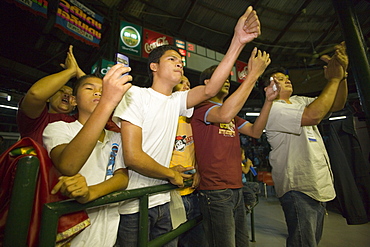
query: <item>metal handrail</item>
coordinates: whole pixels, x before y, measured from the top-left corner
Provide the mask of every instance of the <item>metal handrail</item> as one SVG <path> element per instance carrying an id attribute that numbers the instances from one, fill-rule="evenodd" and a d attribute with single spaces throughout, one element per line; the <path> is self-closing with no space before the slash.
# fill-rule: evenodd
<path id="1" fill-rule="evenodd" d="M 168 191 L 178 188 L 177 186 L 170 184 L 161 185 L 137 189 L 120 191 L 112 193 L 85 204 L 81 204 L 72 199 L 63 201 L 44 204 L 42 215 L 40 231 L 40 246 L 43 247 L 54 246 L 56 238 L 58 221 L 59 217 L 65 214 L 76 212 L 89 208 L 118 202 L 134 198 L 138 198 L 140 200 L 139 207 L 140 214 L 139 227 L 139 239 L 138 246 L 146 247 L 147 246 L 161 246 L 175 238 L 179 235 L 195 226 L 201 221 L 201 217 L 185 222 L 177 228 L 149 242 L 147 238 L 148 234 L 148 198 L 150 194 Z M 185 187 L 191 186 L 192 180 L 184 181 Z"/>
<path id="2" fill-rule="evenodd" d="M 4 232 L 4 239 L 3 246 L 27 246 L 27 239 L 34 201 L 36 187 L 39 170 L 39 159 L 35 156 L 26 156 L 19 159 L 15 175 L 11 197 L 9 205 L 9 209 Z"/>

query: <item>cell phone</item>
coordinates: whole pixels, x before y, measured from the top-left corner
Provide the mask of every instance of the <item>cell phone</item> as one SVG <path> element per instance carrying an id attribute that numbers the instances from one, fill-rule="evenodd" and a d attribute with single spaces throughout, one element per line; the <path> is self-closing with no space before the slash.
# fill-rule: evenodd
<path id="1" fill-rule="evenodd" d="M 125 67 L 129 67 L 129 58 L 125 55 L 120 53 L 116 53 L 116 64 L 121 63 L 119 64 L 124 64 Z M 122 75 L 128 75 L 128 73 L 124 74 Z"/>
<path id="2" fill-rule="evenodd" d="M 275 81 L 272 87 L 273 91 L 277 91 L 277 87 Z M 274 81 L 274 78 L 272 77 L 270 77 L 270 81 Z"/>
<path id="3" fill-rule="evenodd" d="M 195 173 L 196 171 L 196 169 L 192 169 L 192 170 L 185 171 L 184 174 L 189 174 L 190 175 Z"/>

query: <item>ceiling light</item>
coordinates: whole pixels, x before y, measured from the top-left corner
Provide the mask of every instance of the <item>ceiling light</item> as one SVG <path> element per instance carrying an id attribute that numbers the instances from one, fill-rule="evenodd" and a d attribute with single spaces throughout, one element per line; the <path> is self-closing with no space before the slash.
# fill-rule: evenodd
<path id="1" fill-rule="evenodd" d="M 0 107 L 9 109 L 18 110 L 18 107 L 11 106 L 5 105 L 0 105 Z"/>
<path id="2" fill-rule="evenodd" d="M 346 116 L 339 116 L 337 117 L 332 117 L 328 119 L 330 120 L 335 120 L 346 119 Z"/>
<path id="3" fill-rule="evenodd" d="M 261 113 L 255 112 L 248 112 L 247 111 L 246 116 L 257 116 L 257 118 L 260 114 Z"/>

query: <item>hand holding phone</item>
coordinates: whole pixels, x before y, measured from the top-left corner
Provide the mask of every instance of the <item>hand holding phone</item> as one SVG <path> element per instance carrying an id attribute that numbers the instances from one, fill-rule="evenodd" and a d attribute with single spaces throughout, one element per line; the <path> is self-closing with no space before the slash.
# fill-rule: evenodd
<path id="1" fill-rule="evenodd" d="M 120 53 L 116 53 L 116 64 L 121 63 L 119 64 L 124 64 L 125 67 L 129 67 L 129 58 L 127 56 Z M 126 73 L 121 76 L 127 75 L 129 74 L 127 73 Z"/>
<path id="2" fill-rule="evenodd" d="M 272 87 L 273 91 L 277 91 L 277 87 L 273 77 L 270 77 L 270 82 L 273 81 L 274 81 L 274 83 Z"/>
<path id="3" fill-rule="evenodd" d="M 185 171 L 184 174 L 189 174 L 190 175 L 195 173 L 196 171 L 196 169 L 192 169 L 192 170 Z"/>

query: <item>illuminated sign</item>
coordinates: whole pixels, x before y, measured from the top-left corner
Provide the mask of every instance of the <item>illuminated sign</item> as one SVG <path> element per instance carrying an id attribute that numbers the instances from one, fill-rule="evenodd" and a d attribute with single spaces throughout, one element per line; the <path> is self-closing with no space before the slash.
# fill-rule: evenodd
<path id="1" fill-rule="evenodd" d="M 185 41 L 177 39 L 175 39 L 175 43 L 176 47 L 178 47 L 180 49 L 185 49 Z"/>
<path id="2" fill-rule="evenodd" d="M 196 53 L 196 45 L 192 43 L 188 42 L 186 42 L 186 50 L 192 52 Z"/>
<path id="3" fill-rule="evenodd" d="M 143 49 L 142 56 L 147 58 L 152 50 L 159 46 L 173 44 L 173 37 L 169 36 L 153 31 L 146 29 L 144 29 L 143 34 Z"/>
<path id="4" fill-rule="evenodd" d="M 186 57 L 186 50 L 180 49 L 178 49 L 180 54 L 181 54 L 181 55 Z"/>
<path id="5" fill-rule="evenodd" d="M 142 29 L 140 26 L 132 24 L 127 22 L 121 21 L 120 33 L 119 48 L 119 52 L 141 56 L 141 45 Z"/>
<path id="6" fill-rule="evenodd" d="M 91 74 L 100 74 L 101 76 L 105 76 L 107 72 L 108 72 L 115 63 L 113 61 L 109 61 L 104 59 L 102 59 L 100 60 L 92 66 L 91 70 Z"/>

